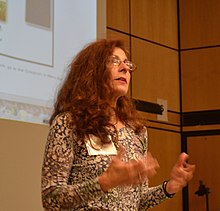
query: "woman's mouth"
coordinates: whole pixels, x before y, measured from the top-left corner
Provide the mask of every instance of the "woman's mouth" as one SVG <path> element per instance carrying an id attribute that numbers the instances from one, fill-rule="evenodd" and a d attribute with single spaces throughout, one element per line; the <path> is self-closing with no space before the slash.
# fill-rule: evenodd
<path id="1" fill-rule="evenodd" d="M 127 82 L 126 78 L 120 77 L 114 80 L 116 80 L 121 81 L 125 83 L 127 83 Z"/>

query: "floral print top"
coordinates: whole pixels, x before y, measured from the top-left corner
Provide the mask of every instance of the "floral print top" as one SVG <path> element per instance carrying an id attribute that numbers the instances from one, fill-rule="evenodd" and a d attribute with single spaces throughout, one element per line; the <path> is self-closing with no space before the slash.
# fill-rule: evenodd
<path id="1" fill-rule="evenodd" d="M 112 189 L 106 193 L 102 191 L 97 179 L 100 174 L 107 169 L 114 155 L 89 155 L 84 142 L 79 142 L 72 132 L 72 128 L 68 124 L 70 114 L 64 113 L 57 116 L 51 125 L 46 144 L 42 172 L 42 202 L 45 211 L 55 211 L 66 210 L 71 211 L 75 210 L 79 211 L 94 210 L 131 211 L 144 210 L 153 207 L 168 198 L 165 194 L 161 185 L 154 187 L 149 187 L 147 182 L 138 186 L 129 186 L 117 187 Z M 132 129 L 126 126 L 117 131 L 118 143 L 122 145 L 126 151 L 125 161 L 135 157 L 133 156 L 140 153 L 142 156 L 147 149 L 147 134 L 146 130 L 143 134 L 136 135 Z"/>

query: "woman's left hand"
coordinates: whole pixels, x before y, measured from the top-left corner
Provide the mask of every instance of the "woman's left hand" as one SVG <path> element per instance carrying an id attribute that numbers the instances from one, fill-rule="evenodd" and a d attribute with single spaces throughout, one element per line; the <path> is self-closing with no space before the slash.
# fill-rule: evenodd
<path id="1" fill-rule="evenodd" d="M 185 153 L 181 153 L 177 162 L 174 166 L 171 172 L 170 179 L 167 184 L 166 187 L 166 191 L 170 194 L 176 193 L 181 190 L 184 186 L 186 186 L 188 182 L 192 179 L 194 171 L 195 171 L 195 165 L 188 164 L 187 161 L 189 156 Z"/>

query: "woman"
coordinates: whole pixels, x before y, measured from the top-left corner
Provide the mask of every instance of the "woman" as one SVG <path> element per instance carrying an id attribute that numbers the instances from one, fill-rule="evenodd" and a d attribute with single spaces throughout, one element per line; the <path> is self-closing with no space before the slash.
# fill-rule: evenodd
<path id="1" fill-rule="evenodd" d="M 50 129 L 46 146 L 42 171 L 42 199 L 45 210 L 145 210 L 156 205 L 169 198 L 182 189 L 192 177 L 195 166 L 186 163 L 188 156 L 183 152 L 172 170 L 170 180 L 156 187 L 148 187 L 148 179 L 155 174 L 159 165 L 157 161 L 147 150 L 147 130 L 139 121 L 135 110 L 130 99 L 126 95 L 128 91 L 131 74 L 137 67 L 129 59 L 122 40 L 107 40 L 103 39 L 92 43 L 84 48 L 75 58 L 70 65 L 68 74 L 58 94 L 53 113 L 50 120 Z"/>

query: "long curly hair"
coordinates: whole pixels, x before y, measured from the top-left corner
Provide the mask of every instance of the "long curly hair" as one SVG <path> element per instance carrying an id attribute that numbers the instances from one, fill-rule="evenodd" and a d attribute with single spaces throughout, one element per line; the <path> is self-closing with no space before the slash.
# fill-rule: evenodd
<path id="1" fill-rule="evenodd" d="M 112 108 L 110 101 L 113 91 L 110 79 L 111 79 L 110 70 L 107 65 L 115 47 L 121 48 L 129 57 L 122 40 L 114 40 L 100 39 L 102 40 L 95 41 L 84 47 L 73 60 L 69 66 L 69 71 L 58 93 L 56 101 L 54 105 L 54 110 L 49 122 L 51 124 L 54 119 L 58 114 L 66 112 L 71 113 L 71 120 L 69 124 L 71 124 L 74 132 L 78 138 L 82 140 L 90 134 L 92 134 L 100 138 L 101 141 L 105 143 L 109 140 L 107 137 L 109 133 L 108 127 L 112 127 L 115 131 L 117 129 L 110 122 L 110 118 L 113 110 L 114 110 L 118 119 L 125 124 L 133 128 L 136 133 L 140 133 L 144 126 L 138 121 L 136 109 L 132 101 L 128 96 L 121 96 L 117 102 L 116 108 Z"/>

